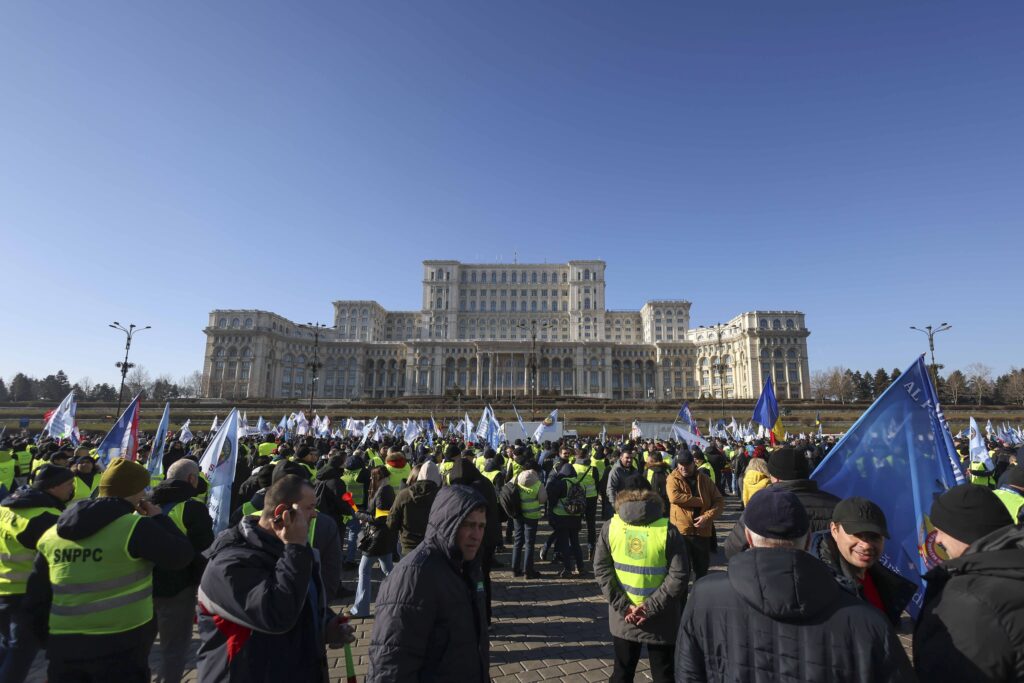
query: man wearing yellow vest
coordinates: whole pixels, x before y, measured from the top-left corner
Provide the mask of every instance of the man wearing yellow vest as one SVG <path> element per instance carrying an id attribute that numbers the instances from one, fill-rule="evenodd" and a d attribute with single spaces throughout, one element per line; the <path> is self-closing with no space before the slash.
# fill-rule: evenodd
<path id="1" fill-rule="evenodd" d="M 602 529 L 594 560 L 595 577 L 609 603 L 609 628 L 613 639 L 614 667 L 611 681 L 622 682 L 633 681 L 643 645 L 647 645 L 651 674 L 655 682 L 670 683 L 673 679 L 675 640 L 686 597 L 690 566 L 685 541 L 666 517 L 662 499 L 649 489 L 628 489 L 619 493 L 615 501 L 616 513 Z"/>
<path id="2" fill-rule="evenodd" d="M 1007 468 L 1000 480 L 999 487 L 994 492 L 1007 509 L 1016 524 L 1024 523 L 1024 466 L 1017 465 Z"/>
<path id="3" fill-rule="evenodd" d="M 15 488 L 15 478 L 17 471 L 17 465 L 9 442 L 0 444 L 0 486 L 4 492 L 12 492 Z"/>
<path id="4" fill-rule="evenodd" d="M 31 628 L 31 616 L 23 607 L 27 581 L 35 560 L 37 541 L 44 532 L 55 524 L 73 492 L 72 473 L 65 468 L 48 465 L 38 469 L 31 486 L 22 488 L 7 496 L 0 505 L 0 681 L 24 681 L 40 645 Z"/>
<path id="5" fill-rule="evenodd" d="M 367 503 L 367 493 L 370 483 L 369 470 L 365 468 L 363 459 L 358 455 L 351 455 L 345 461 L 341 479 L 351 496 L 358 512 L 366 509 Z M 357 558 L 357 541 L 360 528 L 360 522 L 356 514 L 346 523 L 345 554 L 344 569 L 355 569 L 358 565 Z"/>
<path id="6" fill-rule="evenodd" d="M 259 456 L 268 457 L 273 454 L 277 447 L 276 438 L 274 434 L 268 434 L 263 437 L 263 442 L 259 444 L 257 450 Z"/>
<path id="7" fill-rule="evenodd" d="M 206 562 L 202 554 L 214 541 L 213 523 L 206 506 L 192 499 L 199 484 L 199 465 L 190 459 L 180 459 L 171 465 L 164 480 L 152 493 L 152 502 L 162 510 L 188 538 L 194 552 L 193 560 L 185 568 L 177 570 L 153 569 L 153 599 L 161 650 L 160 664 L 155 678 L 161 683 L 178 683 L 183 676 L 192 635 L 192 627 L 195 614 L 197 590 Z"/>
<path id="8" fill-rule="evenodd" d="M 76 451 L 76 455 L 70 462 L 70 468 L 74 475 L 74 500 L 90 498 L 99 485 L 100 478 L 95 471 L 95 460 L 88 454 L 88 450 L 80 447 Z"/>
<path id="9" fill-rule="evenodd" d="M 574 454 L 573 467 L 576 473 L 576 479 L 584 488 L 586 499 L 586 508 L 582 520 L 587 526 L 587 549 L 585 554 L 586 560 L 592 560 L 597 537 L 596 526 L 597 504 L 598 500 L 597 481 L 600 476 L 596 467 L 586 452 L 577 447 Z"/>
<path id="10" fill-rule="evenodd" d="M 402 451 L 397 448 L 391 448 L 387 455 L 385 466 L 389 474 L 389 483 L 396 493 L 405 486 L 412 469 Z"/>
<path id="11" fill-rule="evenodd" d="M 149 682 L 148 656 L 155 630 L 152 591 L 152 568 L 181 569 L 188 565 L 193 555 L 192 545 L 160 508 L 145 498 L 151 475 L 143 465 L 118 458 L 113 460 L 101 479 L 98 498 L 80 501 L 63 513 L 55 526 L 46 531 L 37 542 L 38 555 L 27 588 L 26 605 L 33 615 L 37 635 L 46 642 L 48 661 L 47 677 L 51 683 L 100 679 L 128 683 Z"/>
<path id="12" fill-rule="evenodd" d="M 514 520 L 514 543 L 512 553 L 513 576 L 524 576 L 528 579 L 539 579 L 543 576 L 534 569 L 534 549 L 539 521 L 543 514 L 543 507 L 547 501 L 547 493 L 540 480 L 539 472 L 532 468 L 524 468 L 516 478 L 520 504 L 520 513 Z"/>

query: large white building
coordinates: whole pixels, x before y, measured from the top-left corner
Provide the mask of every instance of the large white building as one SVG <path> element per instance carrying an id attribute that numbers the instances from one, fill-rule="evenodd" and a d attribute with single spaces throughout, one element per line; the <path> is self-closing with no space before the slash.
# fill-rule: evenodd
<path id="1" fill-rule="evenodd" d="M 770 310 L 741 313 L 724 324 L 690 327 L 690 302 L 682 299 L 648 301 L 637 311 L 608 310 L 605 306 L 605 261 L 571 261 L 565 264 L 466 264 L 455 261 L 423 261 L 422 300 L 417 311 L 388 311 L 375 301 L 341 300 L 334 302 L 334 325 L 319 329 L 261 310 L 216 310 L 210 313 L 203 373 L 204 394 L 212 398 L 308 398 L 313 390 L 318 399 L 388 398 L 414 395 L 531 396 L 566 395 L 632 399 L 721 397 L 756 398 L 766 376 L 771 373 L 780 399 L 810 396 L 805 316 L 797 311 Z"/>

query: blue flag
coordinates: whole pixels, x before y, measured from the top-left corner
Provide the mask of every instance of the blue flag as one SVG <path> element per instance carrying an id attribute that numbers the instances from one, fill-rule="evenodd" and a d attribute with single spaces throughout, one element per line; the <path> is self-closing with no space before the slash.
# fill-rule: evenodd
<path id="1" fill-rule="evenodd" d="M 209 443 L 199 463 L 201 473 L 207 478 L 209 488 L 208 507 L 213 524 L 215 533 L 219 533 L 228 527 L 230 512 L 231 487 L 234 478 L 238 453 L 238 427 L 239 417 L 237 409 L 232 409 L 219 430 Z"/>
<path id="2" fill-rule="evenodd" d="M 170 403 L 167 402 L 155 436 L 147 465 L 151 478 L 164 474 L 162 468 L 162 460 L 164 453 L 166 439 L 169 429 Z"/>
<path id="3" fill-rule="evenodd" d="M 128 406 L 105 437 L 97 449 L 96 455 L 99 462 L 105 469 L 114 458 L 122 458 L 133 461 L 136 457 L 138 448 L 138 434 L 140 395 L 137 395 Z"/>
<path id="4" fill-rule="evenodd" d="M 694 420 L 687 401 L 686 400 L 680 409 L 678 414 L 678 418 L 686 421 L 692 430 L 694 426 Z"/>
<path id="5" fill-rule="evenodd" d="M 752 420 L 764 426 L 768 430 L 772 430 L 779 417 L 779 410 L 773 386 L 771 375 L 767 375 L 760 397 L 755 405 Z"/>
<path id="6" fill-rule="evenodd" d="M 924 584 L 921 575 L 944 559 L 928 517 L 934 496 L 963 481 L 950 435 L 942 420 L 937 398 L 922 356 L 891 384 L 846 433 L 812 475 L 820 488 L 841 498 L 860 496 L 871 499 L 884 510 L 890 536 L 881 559 L 883 564 L 918 586 L 918 591 L 907 608 L 913 618 L 917 618 L 922 604 Z"/>

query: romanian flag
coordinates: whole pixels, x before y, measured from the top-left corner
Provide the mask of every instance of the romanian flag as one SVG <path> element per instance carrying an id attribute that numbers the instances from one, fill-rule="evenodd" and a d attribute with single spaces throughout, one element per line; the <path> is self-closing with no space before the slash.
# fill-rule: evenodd
<path id="1" fill-rule="evenodd" d="M 770 374 L 766 379 L 760 396 L 754 409 L 752 419 L 771 432 L 770 438 L 772 445 L 784 439 L 785 432 L 779 419 L 779 410 Z"/>

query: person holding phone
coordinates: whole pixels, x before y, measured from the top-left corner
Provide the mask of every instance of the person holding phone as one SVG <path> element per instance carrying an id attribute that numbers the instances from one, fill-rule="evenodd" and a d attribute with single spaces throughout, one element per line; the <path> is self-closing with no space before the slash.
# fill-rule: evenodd
<path id="1" fill-rule="evenodd" d="M 310 522 L 317 516 L 315 491 L 309 481 L 293 473 L 277 479 L 267 490 L 260 516 L 245 515 L 238 524 L 219 535 L 207 553 L 208 563 L 199 586 L 198 602 L 200 646 L 197 659 L 198 679 L 204 682 L 322 681 L 327 679 L 326 647 L 340 647 L 354 640 L 351 627 L 343 623 L 326 605 L 327 593 L 320 577 L 318 559 L 308 542 Z"/>

